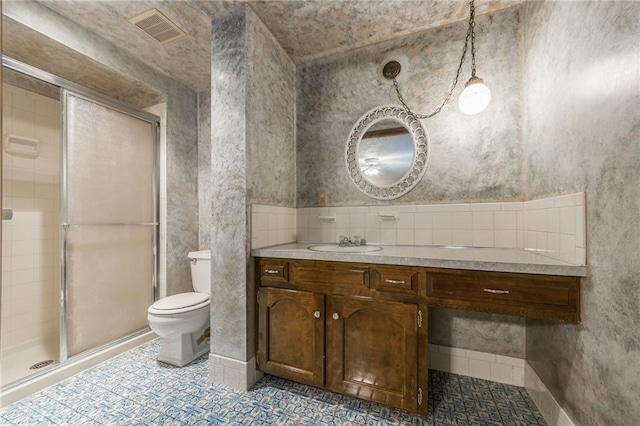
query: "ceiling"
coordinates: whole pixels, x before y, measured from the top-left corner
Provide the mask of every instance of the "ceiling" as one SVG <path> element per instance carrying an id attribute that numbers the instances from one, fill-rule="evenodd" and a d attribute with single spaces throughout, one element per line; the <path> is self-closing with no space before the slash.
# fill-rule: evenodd
<path id="1" fill-rule="evenodd" d="M 261 1 L 239 0 L 218 1 L 190 0 L 157 1 L 149 0 L 86 0 L 80 1 L 58 0 L 38 0 L 44 5 L 132 53 L 142 60 L 199 92 L 210 88 L 210 43 L 211 19 L 244 3 L 251 8 L 273 34 L 296 65 L 329 55 L 344 52 L 411 33 L 468 19 L 469 3 L 465 0 L 279 0 L 265 0 Z M 161 45 L 127 20 L 152 8 L 157 8 L 186 33 L 186 37 Z M 477 14 L 490 12 L 517 4 L 524 0 L 478 0 Z"/>

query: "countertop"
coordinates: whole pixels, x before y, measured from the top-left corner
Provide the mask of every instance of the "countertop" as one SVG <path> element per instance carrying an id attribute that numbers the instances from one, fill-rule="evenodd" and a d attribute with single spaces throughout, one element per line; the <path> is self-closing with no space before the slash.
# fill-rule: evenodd
<path id="1" fill-rule="evenodd" d="M 308 247 L 321 243 L 300 242 L 254 249 L 250 253 L 255 257 L 334 261 L 413 266 L 470 270 L 537 274 L 586 277 L 586 267 L 558 260 L 533 252 L 520 249 L 425 246 L 381 246 L 383 250 L 372 252 L 350 253 L 320 252 L 308 250 Z"/>

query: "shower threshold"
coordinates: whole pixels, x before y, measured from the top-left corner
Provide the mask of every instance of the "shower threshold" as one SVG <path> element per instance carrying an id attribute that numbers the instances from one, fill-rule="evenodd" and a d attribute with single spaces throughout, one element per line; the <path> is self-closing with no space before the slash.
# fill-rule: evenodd
<path id="1" fill-rule="evenodd" d="M 158 337 L 149 328 L 140 331 L 108 344 L 85 352 L 70 358 L 62 364 L 52 364 L 35 371 L 30 375 L 0 388 L 0 408 L 7 406 L 47 387 L 57 383 L 111 358 Z"/>

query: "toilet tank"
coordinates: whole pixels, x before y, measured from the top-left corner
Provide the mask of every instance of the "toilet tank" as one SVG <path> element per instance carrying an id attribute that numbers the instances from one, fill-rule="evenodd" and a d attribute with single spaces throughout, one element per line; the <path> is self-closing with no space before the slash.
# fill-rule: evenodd
<path id="1" fill-rule="evenodd" d="M 211 278 L 211 250 L 203 250 L 201 251 L 189 252 L 188 257 L 190 262 L 192 283 L 194 292 L 210 294 Z"/>

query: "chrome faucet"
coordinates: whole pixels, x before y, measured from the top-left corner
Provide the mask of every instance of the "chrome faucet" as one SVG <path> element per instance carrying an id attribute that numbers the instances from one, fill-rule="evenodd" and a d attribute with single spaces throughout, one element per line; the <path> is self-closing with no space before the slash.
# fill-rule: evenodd
<path id="1" fill-rule="evenodd" d="M 353 236 L 351 237 L 343 235 L 339 236 L 339 241 L 338 245 L 341 247 L 351 247 L 358 246 L 366 244 L 366 241 L 358 236 Z"/>

